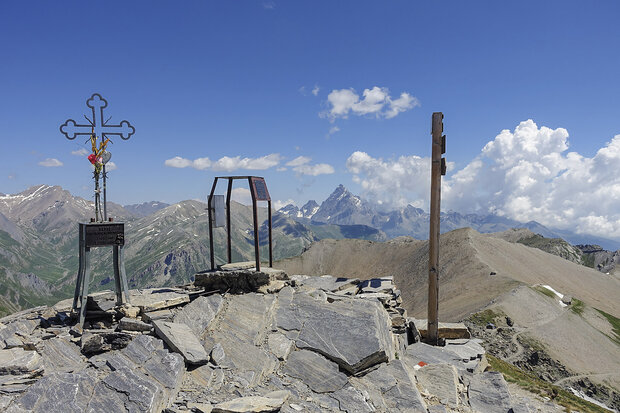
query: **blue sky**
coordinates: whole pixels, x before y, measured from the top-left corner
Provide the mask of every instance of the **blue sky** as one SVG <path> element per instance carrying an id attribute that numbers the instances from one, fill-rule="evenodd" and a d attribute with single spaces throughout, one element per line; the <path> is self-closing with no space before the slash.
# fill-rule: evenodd
<path id="1" fill-rule="evenodd" d="M 391 207 L 412 204 L 427 209 L 427 159 L 430 154 L 430 124 L 432 111 L 444 112 L 450 170 L 444 184 L 444 208 L 468 212 L 493 212 L 523 220 L 535 219 L 547 225 L 620 238 L 620 181 L 617 175 L 620 152 L 620 86 L 620 3 L 614 1 L 587 3 L 572 1 L 519 2 L 325 1 L 270 1 L 98 2 L 0 1 L 0 192 L 14 193 L 40 183 L 59 185 L 90 200 L 93 194 L 87 157 L 70 154 L 88 146 L 65 138 L 57 129 L 68 117 L 78 120 L 88 113 L 85 100 L 98 92 L 109 102 L 106 112 L 116 122 L 127 118 L 137 129 L 130 141 L 115 140 L 110 147 L 117 170 L 110 172 L 109 200 L 124 204 L 155 200 L 204 199 L 215 175 L 265 175 L 273 200 L 303 203 L 309 199 L 324 200 L 340 182 L 358 194 Z"/>

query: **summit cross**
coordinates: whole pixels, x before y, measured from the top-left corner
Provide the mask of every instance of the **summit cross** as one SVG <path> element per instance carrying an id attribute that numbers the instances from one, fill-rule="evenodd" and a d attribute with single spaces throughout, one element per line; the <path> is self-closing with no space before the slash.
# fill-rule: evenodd
<path id="1" fill-rule="evenodd" d="M 104 120 L 103 109 L 107 107 L 108 103 L 101 95 L 95 92 L 86 102 L 87 106 L 92 110 L 92 120 L 85 116 L 89 124 L 78 124 L 74 119 L 68 119 L 64 124 L 60 126 L 60 131 L 65 135 L 67 139 L 71 140 L 75 139 L 78 135 L 91 136 L 93 132 L 103 140 L 112 136 L 118 136 L 127 141 L 135 132 L 135 128 L 126 120 L 122 120 L 118 125 L 112 125 L 107 123 L 110 119 Z"/>

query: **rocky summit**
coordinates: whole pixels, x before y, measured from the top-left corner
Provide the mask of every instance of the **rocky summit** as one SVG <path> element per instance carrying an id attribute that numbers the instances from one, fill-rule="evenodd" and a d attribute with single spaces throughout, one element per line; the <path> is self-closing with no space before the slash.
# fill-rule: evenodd
<path id="1" fill-rule="evenodd" d="M 237 269 L 198 273 L 194 284 L 176 288 L 131 290 L 130 304 L 115 308 L 112 291 L 89 295 L 86 321 L 82 329 L 70 313 L 71 300 L 23 311 L 0 319 L 0 410 L 8 412 L 279 412 L 456 412 L 509 413 L 543 411 L 532 398 L 512 395 L 501 374 L 485 371 L 486 357 L 479 340 L 457 337 L 470 337 L 465 327 L 449 326 L 452 336 L 443 347 L 434 347 L 419 341 L 424 322 L 407 317 L 400 294 L 389 277 L 366 280 L 327 276 L 288 275 L 276 270 Z"/>

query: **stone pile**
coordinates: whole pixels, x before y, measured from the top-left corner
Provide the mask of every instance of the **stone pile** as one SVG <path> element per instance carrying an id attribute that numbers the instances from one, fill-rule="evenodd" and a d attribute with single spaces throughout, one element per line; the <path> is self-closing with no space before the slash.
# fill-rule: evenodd
<path id="1" fill-rule="evenodd" d="M 49 307 L 38 307 L 0 319 L 0 411 L 13 412 L 227 412 L 406 412 L 419 413 L 455 412 L 514 413 L 531 411 L 523 400 L 512 397 L 500 373 L 486 372 L 485 352 L 475 339 L 448 339 L 445 347 L 433 347 L 418 341 L 420 334 L 412 320 L 401 307 L 402 300 L 390 277 L 364 281 L 332 277 L 288 276 L 280 271 L 257 272 L 243 267 L 234 269 L 196 274 L 196 283 L 183 287 L 131 291 L 131 305 L 115 308 L 113 292 L 92 293 L 88 300 L 87 320 L 82 330 L 69 315 L 71 300 Z"/>

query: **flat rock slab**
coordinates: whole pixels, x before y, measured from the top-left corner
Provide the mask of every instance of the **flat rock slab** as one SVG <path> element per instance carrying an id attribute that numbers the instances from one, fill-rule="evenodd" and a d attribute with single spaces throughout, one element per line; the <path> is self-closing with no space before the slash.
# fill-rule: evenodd
<path id="1" fill-rule="evenodd" d="M 20 347 L 13 348 L 0 350 L 0 375 L 25 375 L 36 374 L 42 370 L 42 357 L 35 351 L 27 351 Z"/>
<path id="2" fill-rule="evenodd" d="M 484 373 L 472 376 L 468 390 L 469 401 L 471 406 L 474 411 L 482 413 L 507 413 L 511 408 L 511 395 L 501 372 L 486 372 Z"/>
<path id="3" fill-rule="evenodd" d="M 331 361 L 314 352 L 306 350 L 299 350 L 291 353 L 281 372 L 290 376 L 301 380 L 315 392 L 320 393 L 333 392 L 342 388 L 347 382 L 347 376 L 339 371 L 338 365 Z"/>
<path id="4" fill-rule="evenodd" d="M 7 409 L 7 412 L 22 412 L 47 413 L 52 412 L 75 413 L 81 413 L 87 411 L 94 389 L 98 381 L 93 371 L 83 371 L 76 373 L 53 373 L 42 378 L 33 385 Z"/>
<path id="5" fill-rule="evenodd" d="M 247 270 L 255 268 L 257 262 L 253 261 L 245 261 L 243 262 L 239 262 L 223 264 L 224 265 L 219 266 L 222 271 L 234 271 Z"/>
<path id="6" fill-rule="evenodd" d="M 80 352 L 80 348 L 75 344 L 62 338 L 55 338 L 45 340 L 39 351 L 43 358 L 46 373 L 56 372 L 73 372 L 81 370 L 87 367 L 86 358 Z"/>
<path id="7" fill-rule="evenodd" d="M 118 325 L 119 330 L 125 331 L 148 332 L 153 328 L 151 324 L 142 322 L 142 321 L 135 319 L 125 317 L 125 318 L 121 319 Z"/>
<path id="8" fill-rule="evenodd" d="M 161 339 L 165 341 L 172 350 L 180 354 L 188 364 L 204 364 L 208 362 L 209 356 L 200 342 L 189 327 L 182 323 L 176 323 L 164 321 L 154 321 L 155 332 Z"/>
<path id="9" fill-rule="evenodd" d="M 329 292 L 334 292 L 353 287 L 360 283 L 360 279 L 350 279 L 328 275 L 324 275 L 320 276 L 313 276 L 299 277 L 295 278 L 296 284 L 306 287 L 323 290 Z"/>
<path id="10" fill-rule="evenodd" d="M 270 280 L 269 275 L 264 272 L 259 272 L 247 270 L 240 270 L 236 271 L 209 271 L 196 274 L 194 284 L 199 287 L 203 287 L 209 291 L 229 292 L 235 294 L 250 292 L 256 292 L 260 286 L 268 284 Z"/>
<path id="11" fill-rule="evenodd" d="M 180 312 L 175 315 L 174 322 L 187 324 L 197 337 L 201 338 L 211 322 L 219 312 L 224 301 L 221 295 L 217 294 L 207 296 L 201 296 L 182 308 Z"/>
<path id="12" fill-rule="evenodd" d="M 399 360 L 393 360 L 388 364 L 382 364 L 378 369 L 371 371 L 363 377 L 358 377 L 351 378 L 351 384 L 358 389 L 365 392 L 369 395 L 371 401 L 378 411 L 395 412 L 422 413 L 427 413 L 426 406 L 414 382 L 408 373 L 403 363 Z"/>
<path id="13" fill-rule="evenodd" d="M 284 391 L 278 391 L 266 396 L 251 396 L 243 397 L 220 403 L 214 406 L 212 410 L 213 413 L 259 413 L 278 412 L 287 399 L 290 392 Z"/>
<path id="14" fill-rule="evenodd" d="M 480 359 L 486 352 L 482 346 L 478 342 L 471 340 L 446 340 L 446 344 L 445 348 L 455 353 L 460 356 L 464 360 L 473 360 Z"/>
<path id="15" fill-rule="evenodd" d="M 249 385 L 251 387 L 259 383 L 265 377 L 275 371 L 278 365 L 278 358 L 261 347 L 267 339 L 267 334 L 271 329 L 275 300 L 274 295 L 265 295 L 253 293 L 238 295 L 227 295 L 223 306 L 216 320 L 210 324 L 205 335 L 205 348 L 211 348 L 220 343 L 216 353 L 221 360 L 238 375 L 247 373 L 251 378 Z"/>
<path id="16" fill-rule="evenodd" d="M 315 299 L 306 294 L 296 293 L 287 297 L 287 292 L 283 291 L 285 296 L 281 294 L 276 325 L 285 330 L 298 330 L 299 334 L 296 340 L 297 347 L 319 352 L 338 364 L 352 374 L 356 374 L 373 365 L 393 359 L 394 355 L 389 318 L 383 307 L 377 302 L 347 299 L 330 303 Z"/>
<path id="17" fill-rule="evenodd" d="M 471 334 L 467 328 L 463 323 L 447 323 L 439 322 L 438 329 L 438 334 L 440 338 L 449 339 L 467 339 L 471 338 Z M 427 319 L 417 319 L 409 318 L 408 321 L 412 320 L 423 339 L 427 336 Z"/>
<path id="18" fill-rule="evenodd" d="M 141 308 L 142 312 L 148 312 L 176 306 L 190 302 L 189 296 L 183 289 L 163 288 L 161 289 L 156 289 L 134 290 L 130 291 L 130 300 L 132 306 L 136 306 Z"/>
<path id="19" fill-rule="evenodd" d="M 478 364 L 475 362 L 467 362 L 463 361 L 462 357 L 450 350 L 443 347 L 432 346 L 424 343 L 419 342 L 408 346 L 404 355 L 404 361 L 409 367 L 415 370 L 427 364 L 449 364 L 454 366 L 460 371 L 474 368 Z"/>
<path id="20" fill-rule="evenodd" d="M 447 364 L 430 364 L 418 369 L 415 373 L 419 386 L 425 390 L 425 392 L 436 396 L 440 400 L 442 404 L 452 407 L 457 407 L 459 402 L 458 395 L 458 374 L 457 370 L 453 365 Z"/>

